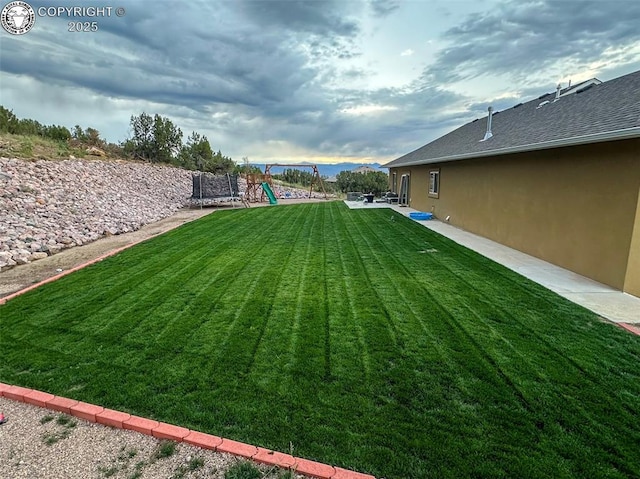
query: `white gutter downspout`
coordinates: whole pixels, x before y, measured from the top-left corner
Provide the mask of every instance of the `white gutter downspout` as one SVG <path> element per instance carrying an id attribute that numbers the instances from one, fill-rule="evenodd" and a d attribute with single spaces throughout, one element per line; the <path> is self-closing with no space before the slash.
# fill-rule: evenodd
<path id="1" fill-rule="evenodd" d="M 479 141 L 485 141 L 489 139 L 493 136 L 491 131 L 492 119 L 493 108 L 490 105 L 488 108 L 487 129 L 483 139 Z"/>

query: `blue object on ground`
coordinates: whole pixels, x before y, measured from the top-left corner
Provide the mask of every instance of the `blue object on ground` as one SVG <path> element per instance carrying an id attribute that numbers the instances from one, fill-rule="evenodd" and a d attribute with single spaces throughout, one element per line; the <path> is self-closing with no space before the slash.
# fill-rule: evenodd
<path id="1" fill-rule="evenodd" d="M 434 217 L 432 213 L 418 212 L 411 212 L 409 215 L 411 219 L 418 220 L 430 220 Z"/>

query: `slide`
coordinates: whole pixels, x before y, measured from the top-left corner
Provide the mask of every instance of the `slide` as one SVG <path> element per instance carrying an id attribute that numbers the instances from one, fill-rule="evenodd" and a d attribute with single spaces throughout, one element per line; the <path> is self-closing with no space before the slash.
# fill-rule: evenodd
<path id="1" fill-rule="evenodd" d="M 269 203 L 273 205 L 273 204 L 277 204 L 277 200 L 272 190 L 267 182 L 262 182 L 262 186 L 263 190 L 267 195 L 269 199 Z"/>

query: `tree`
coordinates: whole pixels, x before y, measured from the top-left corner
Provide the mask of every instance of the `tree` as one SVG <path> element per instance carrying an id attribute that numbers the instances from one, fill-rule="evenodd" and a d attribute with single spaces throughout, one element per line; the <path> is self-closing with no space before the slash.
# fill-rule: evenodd
<path id="1" fill-rule="evenodd" d="M 149 161 L 151 160 L 153 153 L 153 144 L 154 140 L 153 127 L 153 118 L 144 112 L 138 116 L 131 116 L 130 125 L 132 132 L 132 137 L 124 142 L 123 146 L 124 152 L 131 156 Z"/>
<path id="2" fill-rule="evenodd" d="M 186 145 L 183 146 L 177 158 L 177 163 L 185 168 L 193 170 L 202 169 L 213 162 L 213 153 L 207 138 L 194 131 L 188 138 Z"/>
<path id="3" fill-rule="evenodd" d="M 180 151 L 182 147 L 182 131 L 177 127 L 166 117 L 156 114 L 154 117 L 153 128 L 153 156 L 151 161 L 167 163 L 171 162 L 177 155 Z"/>
<path id="4" fill-rule="evenodd" d="M 94 147 L 104 148 L 106 142 L 100 138 L 100 134 L 98 130 L 94 129 L 95 128 L 88 127 L 85 131 L 86 144 L 90 146 L 96 146 Z"/>
<path id="5" fill-rule="evenodd" d="M 251 165 L 248 157 L 242 157 L 242 165 L 236 165 L 234 168 L 234 173 L 239 174 L 262 174 L 261 168 L 255 165 Z"/>
<path id="6" fill-rule="evenodd" d="M 205 171 L 209 171 L 216 174 L 222 174 L 229 173 L 233 172 L 235 168 L 235 164 L 231 158 L 223 155 L 219 149 L 213 156 L 212 161 L 207 165 L 205 165 Z"/>
<path id="7" fill-rule="evenodd" d="M 219 174 L 231 173 L 236 170 L 236 165 L 231 158 L 224 155 L 220 151 L 213 153 L 209 142 L 206 136 L 201 135 L 194 131 L 187 139 L 187 144 L 182 147 L 180 152 L 176 159 L 178 165 L 188 169 L 197 170 Z"/>
<path id="8" fill-rule="evenodd" d="M 132 131 L 132 137 L 124 142 L 123 147 L 124 151 L 131 156 L 153 162 L 163 162 L 168 163 L 173 161 L 182 149 L 182 131 L 172 123 L 170 119 L 157 114 L 153 117 L 143 112 L 138 116 L 131 116 L 130 124 Z"/>
<path id="9" fill-rule="evenodd" d="M 73 139 L 80 143 L 82 143 L 86 142 L 86 135 L 82 128 L 78 125 L 75 125 L 73 129 L 72 136 Z"/>
<path id="10" fill-rule="evenodd" d="M 11 110 L 9 110 L 2 106 L 0 106 L 0 132 L 15 134 L 18 133 L 19 120 Z"/>
<path id="11" fill-rule="evenodd" d="M 43 129 L 43 136 L 58 141 L 67 142 L 71 137 L 71 133 L 66 127 L 57 125 L 53 125 L 49 126 L 45 126 Z"/>
<path id="12" fill-rule="evenodd" d="M 339 190 L 344 193 L 351 191 L 362 191 L 358 187 L 357 178 L 355 178 L 355 174 L 350 171 L 340 171 L 336 176 L 336 185 Z"/>
<path id="13" fill-rule="evenodd" d="M 336 185 L 339 190 L 344 193 L 351 191 L 359 191 L 367 193 L 372 193 L 377 196 L 379 196 L 388 189 L 388 175 L 383 172 L 356 173 L 349 171 L 341 171 L 336 177 Z"/>
<path id="14" fill-rule="evenodd" d="M 15 133 L 26 135 L 43 136 L 43 125 L 38 122 L 38 121 L 30 119 L 21 119 L 18 123 L 18 131 Z"/>
<path id="15" fill-rule="evenodd" d="M 313 180 L 313 174 L 307 171 L 303 171 L 296 169 L 286 168 L 283 173 L 278 175 L 274 175 L 274 177 L 278 178 L 287 183 L 292 184 L 307 186 L 309 186 Z"/>

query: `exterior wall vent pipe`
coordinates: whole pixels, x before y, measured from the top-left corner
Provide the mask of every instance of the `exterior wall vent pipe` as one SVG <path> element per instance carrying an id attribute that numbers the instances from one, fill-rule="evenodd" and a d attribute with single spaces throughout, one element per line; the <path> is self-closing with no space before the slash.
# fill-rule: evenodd
<path id="1" fill-rule="evenodd" d="M 559 100 L 561 91 L 561 86 L 560 82 L 557 86 L 556 94 L 555 97 L 554 102 Z"/>
<path id="2" fill-rule="evenodd" d="M 483 139 L 479 141 L 485 141 L 489 139 L 493 136 L 491 129 L 492 121 L 493 109 L 490 105 L 488 108 L 487 127 L 487 129 Z"/>

